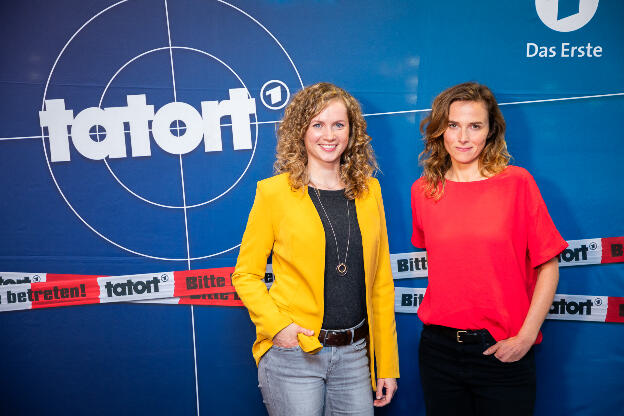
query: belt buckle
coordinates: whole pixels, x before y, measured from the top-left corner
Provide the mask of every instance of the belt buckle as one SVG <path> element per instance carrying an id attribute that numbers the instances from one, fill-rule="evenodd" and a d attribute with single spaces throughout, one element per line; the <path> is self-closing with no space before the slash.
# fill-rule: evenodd
<path id="1" fill-rule="evenodd" d="M 329 331 L 325 330 L 322 330 L 322 336 L 323 340 L 320 342 L 324 345 L 325 345 Z"/>
<path id="2" fill-rule="evenodd" d="M 462 333 L 466 334 L 469 332 L 465 330 L 458 330 L 456 333 L 456 339 L 458 343 L 463 343 L 464 341 L 460 339 L 460 334 Z"/>

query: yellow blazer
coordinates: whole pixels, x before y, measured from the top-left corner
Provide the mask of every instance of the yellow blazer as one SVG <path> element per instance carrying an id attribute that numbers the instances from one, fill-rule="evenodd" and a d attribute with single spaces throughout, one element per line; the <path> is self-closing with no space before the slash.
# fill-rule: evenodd
<path id="1" fill-rule="evenodd" d="M 304 352 L 316 353 L 323 347 L 317 337 L 322 325 L 324 309 L 324 283 L 325 237 L 323 225 L 306 187 L 298 190 L 291 190 L 287 174 L 281 174 L 258 182 L 254 204 L 250 213 L 232 280 L 238 294 L 247 308 L 251 318 L 256 327 L 257 338 L 252 347 L 252 352 L 257 364 L 264 353 L 272 347 L 272 337 L 292 322 L 314 331 L 314 336 L 298 335 L 299 344 Z M 380 187 L 376 178 L 370 178 L 368 185 L 368 191 L 354 201 L 362 238 L 366 293 L 366 302 L 369 330 L 369 352 L 372 384 L 375 389 L 375 369 L 379 378 L 398 378 L 399 374 L 394 305 L 394 288 L 389 256 L 389 250 L 385 216 Z M 272 287 L 268 291 L 263 281 L 267 259 L 271 252 L 273 272 L 275 277 Z"/>

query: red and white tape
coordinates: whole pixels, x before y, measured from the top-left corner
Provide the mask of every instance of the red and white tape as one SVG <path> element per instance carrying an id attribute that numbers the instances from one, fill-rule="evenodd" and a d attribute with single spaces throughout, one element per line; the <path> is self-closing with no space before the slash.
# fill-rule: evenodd
<path id="1" fill-rule="evenodd" d="M 233 292 L 230 275 L 233 271 L 232 267 L 210 269 L 116 276 L 68 275 L 41 273 L 36 274 L 18 273 L 1 273 L 0 298 L 0 312 L 63 306 L 104 303 L 203 295 Z"/>
<path id="2" fill-rule="evenodd" d="M 181 297 L 177 297 L 166 299 L 158 299 L 139 301 L 140 303 L 163 304 L 180 304 L 210 306 L 244 306 L 242 300 L 240 299 L 235 291 L 234 287 L 231 287 L 231 291 L 214 294 L 196 295 Z M 274 277 L 271 264 L 267 264 L 265 272 L 264 281 L 269 290 L 274 280 Z"/>
<path id="3" fill-rule="evenodd" d="M 73 275 L 67 274 L 0 272 L 0 312 L 51 307 L 116 302 L 125 302 L 227 306 L 244 306 L 231 283 L 232 267 L 118 276 Z M 557 294 L 547 319 L 574 320 L 604 322 L 624 322 L 624 298 L 607 296 L 561 295 Z M 559 255 L 560 266 L 624 262 L 624 236 L 598 239 L 568 240 L 569 247 Z M 418 252 L 391 254 L 391 262 L 394 279 L 427 277 L 427 256 L 425 251 Z M 395 306 L 397 313 L 416 313 L 425 292 L 425 288 L 414 288 L 396 287 Z M 268 264 L 264 281 L 269 288 L 273 281 L 272 266 Z"/>
<path id="4" fill-rule="evenodd" d="M 552 305 L 546 319 L 557 320 L 589 321 L 598 322 L 607 322 L 624 323 L 624 297 L 556 294 Z M 416 313 L 423 299 L 426 289 L 419 288 L 395 287 L 395 311 L 398 313 Z"/>
<path id="5" fill-rule="evenodd" d="M 558 256 L 560 267 L 583 265 L 624 262 L 624 237 L 612 237 L 608 238 L 602 238 L 575 240 L 567 240 L 569 246 Z M 391 266 L 394 279 L 417 278 L 423 278 L 427 277 L 427 255 L 425 250 L 418 252 L 391 254 Z"/>

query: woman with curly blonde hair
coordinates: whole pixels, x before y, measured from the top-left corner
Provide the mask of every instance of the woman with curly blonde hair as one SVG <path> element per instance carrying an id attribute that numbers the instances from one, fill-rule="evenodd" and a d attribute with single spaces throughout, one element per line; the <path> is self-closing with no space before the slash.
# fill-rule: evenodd
<path id="1" fill-rule="evenodd" d="M 367 189 L 369 177 L 378 169 L 376 160 L 370 143 L 371 139 L 366 132 L 366 122 L 363 117 L 359 104 L 352 96 L 342 89 L 328 83 L 319 83 L 304 90 L 299 94 L 295 95 L 287 108 L 283 119 L 278 129 L 278 140 L 276 161 L 273 166 L 276 173 L 289 173 L 289 178 L 292 188 L 298 189 L 309 183 L 308 156 L 305 143 L 302 139 L 309 126 L 311 118 L 325 108 L 330 101 L 340 98 L 346 109 L 349 122 L 349 139 L 346 148 L 340 157 L 339 172 L 339 179 L 344 184 L 345 194 L 349 199 L 353 199 Z"/>
<path id="2" fill-rule="evenodd" d="M 394 312 L 394 289 L 390 264 L 384 209 L 378 181 L 371 176 L 377 167 L 359 103 L 344 90 L 329 83 L 320 83 L 305 88 L 296 94 L 287 108 L 278 132 L 276 176 L 258 182 L 255 200 L 250 213 L 232 280 L 256 327 L 257 336 L 252 349 L 258 368 L 258 379 L 264 402 L 270 415 L 327 415 L 336 414 L 373 415 L 373 406 L 383 406 L 390 402 L 397 387 L 398 357 Z M 275 279 L 269 291 L 263 281 L 269 254 Z M 375 401 L 372 397 L 371 383 L 375 393 Z"/>
<path id="3" fill-rule="evenodd" d="M 472 82 L 450 87 L 435 98 L 430 115 L 421 123 L 426 147 L 420 157 L 425 171 L 412 187 L 413 245 L 427 249 L 429 286 L 417 313 L 424 324 L 419 349 L 420 370 L 427 415 L 533 415 L 536 387 L 533 345 L 541 342 L 540 328 L 551 306 L 558 281 L 558 255 L 567 245 L 554 226 L 534 179 L 525 169 L 508 165 L 509 157 L 505 141 L 505 120 L 489 87 Z"/>

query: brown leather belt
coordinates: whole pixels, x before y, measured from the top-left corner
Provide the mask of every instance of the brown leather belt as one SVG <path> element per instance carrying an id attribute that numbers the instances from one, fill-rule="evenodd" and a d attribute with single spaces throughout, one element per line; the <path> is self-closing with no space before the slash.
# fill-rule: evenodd
<path id="1" fill-rule="evenodd" d="M 321 329 L 318 338 L 321 343 L 325 346 L 339 346 L 348 345 L 364 338 L 368 335 L 368 325 L 366 319 L 353 328 L 340 330 L 331 330 Z"/>

